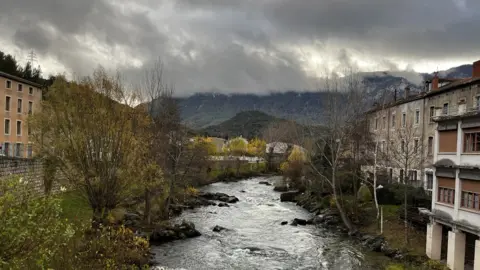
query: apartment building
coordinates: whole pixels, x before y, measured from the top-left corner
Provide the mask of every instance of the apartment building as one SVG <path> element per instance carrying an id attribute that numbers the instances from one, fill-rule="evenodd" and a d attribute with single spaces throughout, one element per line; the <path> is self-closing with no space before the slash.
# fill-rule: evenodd
<path id="1" fill-rule="evenodd" d="M 378 145 L 378 149 L 381 154 L 379 166 L 393 183 L 405 179 L 414 186 L 421 186 L 430 191 L 433 191 L 434 169 L 434 141 L 437 123 L 433 120 L 436 115 L 454 115 L 463 110 L 471 110 L 480 106 L 480 61 L 475 61 L 473 65 L 472 77 L 464 79 L 450 78 L 439 78 L 437 73 L 432 79 L 426 81 L 422 92 L 411 95 L 409 89 L 405 89 L 405 95 L 389 103 L 378 102 L 367 114 L 369 122 L 369 129 Z M 372 167 L 364 166 L 364 171 L 371 172 Z M 403 159 L 403 163 L 399 164 L 399 158 Z M 403 165 L 408 163 L 408 166 Z"/>
<path id="2" fill-rule="evenodd" d="M 42 97 L 41 85 L 29 81 L 0 71 L 0 119 L 4 119 L 0 131 L 0 155 L 24 158 L 28 158 L 33 157 L 33 150 L 32 143 L 29 138 L 31 131 L 27 123 L 28 116 L 40 109 L 41 95 Z"/>
<path id="3" fill-rule="evenodd" d="M 480 78 L 476 78 L 469 80 L 464 80 L 464 83 L 475 83 L 472 85 L 473 92 L 461 91 L 456 94 L 458 101 L 454 103 L 455 107 L 451 106 L 451 102 L 442 107 L 443 100 L 436 104 L 436 112 L 432 119 L 438 125 L 435 131 L 434 154 L 434 167 L 432 201 L 432 210 L 430 214 L 430 223 L 427 228 L 427 236 L 426 251 L 428 258 L 440 260 L 446 257 L 448 266 L 452 269 L 457 270 L 464 269 L 465 264 L 473 264 L 474 268 L 480 270 L 480 242 L 479 238 L 480 232 L 480 107 L 478 85 Z M 447 250 L 442 253 L 442 241 L 447 241 Z M 472 92 L 477 94 L 471 96 Z"/>

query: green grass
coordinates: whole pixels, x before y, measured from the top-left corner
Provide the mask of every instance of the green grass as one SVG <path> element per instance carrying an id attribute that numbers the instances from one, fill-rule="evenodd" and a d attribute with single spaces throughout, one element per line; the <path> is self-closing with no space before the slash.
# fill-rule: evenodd
<path id="1" fill-rule="evenodd" d="M 92 211 L 88 202 L 86 198 L 81 195 L 79 191 L 69 191 L 63 193 L 59 195 L 60 202 L 62 209 L 62 217 L 75 222 L 86 223 L 91 221 L 92 215 Z"/>

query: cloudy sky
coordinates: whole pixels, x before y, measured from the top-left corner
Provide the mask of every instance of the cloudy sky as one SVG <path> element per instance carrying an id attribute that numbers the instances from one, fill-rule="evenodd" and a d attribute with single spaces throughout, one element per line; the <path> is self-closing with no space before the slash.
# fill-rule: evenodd
<path id="1" fill-rule="evenodd" d="M 156 59 L 161 59 L 165 65 L 168 79 L 175 84 L 178 92 L 184 94 L 200 91 L 245 92 L 257 92 L 269 90 L 312 89 L 316 87 L 316 78 L 327 70 L 338 70 L 347 65 L 366 71 L 385 70 L 429 72 L 471 62 L 480 58 L 480 1 L 476 0 L 135 0 L 0 0 L 0 50 L 13 54 L 21 61 L 25 61 L 28 51 L 34 50 L 45 73 L 87 74 L 99 64 L 111 69 L 119 69 L 135 78 Z"/>

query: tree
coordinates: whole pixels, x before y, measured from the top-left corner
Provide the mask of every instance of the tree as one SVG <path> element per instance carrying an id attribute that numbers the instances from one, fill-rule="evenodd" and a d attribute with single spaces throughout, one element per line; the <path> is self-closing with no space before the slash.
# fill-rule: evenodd
<path id="1" fill-rule="evenodd" d="M 325 121 L 325 129 L 324 133 L 315 144 L 315 149 L 325 149 L 327 146 L 330 150 L 319 151 L 323 161 L 328 166 L 324 171 L 320 170 L 311 161 L 310 163 L 313 174 L 325 181 L 331 188 L 333 198 L 342 220 L 345 225 L 351 232 L 355 232 L 356 229 L 346 213 L 343 205 L 341 193 L 339 193 L 339 174 L 346 154 L 350 151 L 351 141 L 353 130 L 351 127 L 357 119 L 357 116 L 363 113 L 364 106 L 365 102 L 364 97 L 366 97 L 365 90 L 360 78 L 351 70 L 347 70 L 346 74 L 342 79 L 334 75 L 325 77 L 324 88 L 327 93 L 324 108 L 325 114 L 323 117 Z"/>
<path id="2" fill-rule="evenodd" d="M 248 148 L 247 152 L 251 155 L 254 156 L 261 157 L 265 155 L 266 147 L 266 143 L 265 141 L 258 138 L 255 138 L 249 141 L 247 148 Z"/>
<path id="3" fill-rule="evenodd" d="M 245 155 L 247 152 L 248 141 L 245 139 L 241 137 L 237 137 L 227 141 L 227 142 L 224 147 L 224 152 L 230 154 L 230 155 L 239 156 Z"/>
<path id="4" fill-rule="evenodd" d="M 400 177 L 399 181 L 405 185 L 414 184 L 417 176 L 417 170 L 423 171 L 424 163 L 428 160 L 424 154 L 424 147 L 423 140 L 421 140 L 421 127 L 417 127 L 414 123 L 414 117 L 409 118 L 405 117 L 405 121 L 402 120 L 401 126 L 396 128 L 396 130 L 391 138 L 389 145 L 380 148 L 380 152 L 387 165 L 388 164 L 394 168 L 400 168 Z M 408 200 L 407 195 L 408 194 L 406 185 L 404 187 L 404 200 L 405 243 L 408 244 L 408 233 L 407 204 Z M 410 110 L 404 113 L 406 115 L 416 115 Z"/>
<path id="5" fill-rule="evenodd" d="M 128 106 L 130 99 L 118 74 L 114 76 L 109 76 L 103 68 L 97 68 L 91 77 L 87 77 L 79 81 L 68 82 L 65 78 L 59 76 L 48 93 L 47 99 L 43 103 L 42 111 L 34 115 L 31 121 L 33 131 L 32 136 L 39 153 L 48 158 L 53 159 L 70 184 L 82 191 L 87 198 L 93 211 L 92 225 L 96 226 L 104 221 L 111 210 L 125 200 L 131 197 L 131 188 L 135 182 L 135 172 L 142 162 L 146 152 L 145 139 L 143 132 L 148 122 L 144 112 Z"/>

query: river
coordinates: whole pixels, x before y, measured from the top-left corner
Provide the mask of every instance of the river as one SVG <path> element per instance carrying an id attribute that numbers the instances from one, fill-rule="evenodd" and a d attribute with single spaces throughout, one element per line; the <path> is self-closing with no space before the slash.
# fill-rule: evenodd
<path id="1" fill-rule="evenodd" d="M 178 223 L 183 219 L 194 222 L 202 236 L 185 240 L 171 242 L 160 246 L 152 247 L 157 263 L 167 269 L 188 269 L 193 270 L 222 269 L 260 269 L 264 270 L 275 269 L 380 269 L 375 266 L 377 259 L 372 259 L 372 255 L 366 255 L 360 247 L 355 245 L 349 240 L 325 229 L 311 225 L 303 226 L 280 225 L 282 221 L 290 221 L 295 218 L 310 219 L 311 214 L 293 203 L 280 202 L 278 193 L 273 191 L 273 187 L 259 184 L 258 182 L 267 180 L 273 184 L 275 177 L 257 178 L 230 183 L 216 183 L 201 189 L 210 192 L 221 192 L 238 197 L 240 201 L 227 207 L 210 206 L 187 211 L 177 218 Z M 229 230 L 213 233 L 212 229 L 216 224 Z"/>

